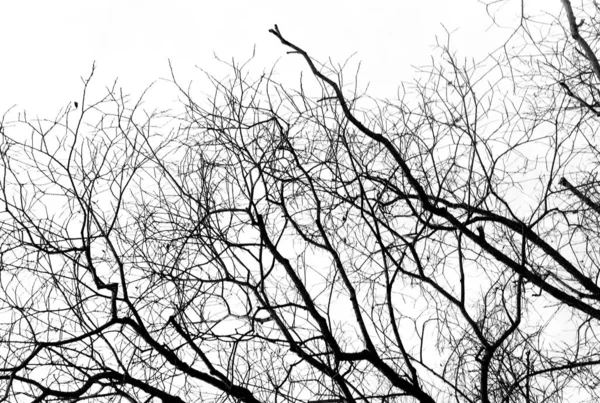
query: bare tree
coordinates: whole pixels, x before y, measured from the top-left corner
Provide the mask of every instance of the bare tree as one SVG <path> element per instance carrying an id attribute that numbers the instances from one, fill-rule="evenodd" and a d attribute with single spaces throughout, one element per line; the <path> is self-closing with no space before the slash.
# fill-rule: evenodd
<path id="1" fill-rule="evenodd" d="M 480 63 L 460 63 L 448 44 L 440 45 L 435 64 L 422 71 L 420 80 L 403 86 L 398 100 L 374 100 L 362 93 L 356 81 L 346 81 L 340 68 L 318 63 L 276 26 L 269 32 L 310 70 L 321 91 L 286 88 L 266 72 L 257 78 L 245 73 L 245 65 L 231 64 L 229 79 L 210 77 L 215 94 L 202 100 L 172 77 L 180 96 L 181 110 L 147 112 L 141 98 L 134 101 L 112 86 L 102 100 L 91 102 L 86 94 L 94 72 L 84 81 L 83 98 L 51 120 L 3 119 L 1 128 L 0 299 L 0 380 L 3 402 L 84 401 L 403 402 L 556 402 L 570 399 L 595 401 L 598 397 L 600 350 L 598 321 L 600 317 L 599 252 L 598 132 L 600 70 L 597 55 L 600 22 L 595 1 L 576 10 L 569 0 L 562 0 L 563 10 L 540 40 L 526 14 L 508 45 Z"/>

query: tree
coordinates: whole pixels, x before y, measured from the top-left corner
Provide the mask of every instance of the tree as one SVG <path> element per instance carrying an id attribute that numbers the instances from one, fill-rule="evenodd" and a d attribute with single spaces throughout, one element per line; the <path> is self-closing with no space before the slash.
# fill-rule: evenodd
<path id="1" fill-rule="evenodd" d="M 234 63 L 229 81 L 210 77 L 216 93 L 207 101 L 199 100 L 172 78 L 181 95 L 182 111 L 144 111 L 142 100 L 132 101 L 112 87 L 99 102 L 85 96 L 93 74 L 86 80 L 78 110 L 68 109 L 53 120 L 3 119 L 1 127 L 2 191 L 0 266 L 1 297 L 0 374 L 4 401 L 96 401 L 391 402 L 554 402 L 578 395 L 577 401 L 598 399 L 600 344 L 597 333 L 600 316 L 599 255 L 598 132 L 600 70 L 597 57 L 600 24 L 596 2 L 574 9 L 569 0 L 562 0 L 564 11 L 538 38 L 537 23 L 523 14 L 522 23 L 506 46 L 481 63 L 464 63 L 444 44 L 424 79 L 403 87 L 399 100 L 372 100 L 344 82 L 342 71 L 315 61 L 276 26 L 270 31 L 282 45 L 307 65 L 322 91 L 316 96 L 303 87 L 293 91 L 276 82 L 270 72 L 255 79 Z"/>

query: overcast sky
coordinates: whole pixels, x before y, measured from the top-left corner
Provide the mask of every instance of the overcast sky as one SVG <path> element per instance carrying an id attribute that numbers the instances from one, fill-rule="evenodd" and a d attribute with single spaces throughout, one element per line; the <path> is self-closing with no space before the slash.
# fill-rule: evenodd
<path id="1" fill-rule="evenodd" d="M 504 30 L 492 27 L 484 5 L 476 0 L 393 0 L 346 1 L 305 0 L 301 2 L 276 0 L 231 1 L 189 1 L 122 0 L 88 1 L 75 0 L 31 1 L 2 1 L 0 6 L 2 49 L 0 68 L 0 112 L 16 104 L 16 111 L 26 110 L 31 115 L 49 116 L 81 96 L 81 77 L 89 74 L 93 61 L 98 65 L 94 86 L 100 89 L 117 78 L 125 91 L 137 96 L 150 82 L 169 76 L 168 59 L 172 61 L 182 81 L 193 80 L 197 66 L 218 74 L 222 67 L 215 63 L 213 53 L 224 59 L 246 60 L 256 45 L 255 69 L 269 69 L 277 59 L 285 56 L 285 49 L 268 31 L 276 22 L 287 38 L 306 49 L 312 56 L 324 61 L 329 57 L 336 62 L 342 62 L 355 52 L 354 61 L 361 61 L 361 83 L 370 82 L 370 94 L 379 97 L 392 97 L 400 81 L 410 81 L 414 70 L 411 66 L 427 64 L 437 37 L 445 38 L 444 26 L 453 33 L 452 42 L 462 56 L 482 57 L 505 40 L 518 13 L 518 1 L 512 0 L 501 10 L 502 20 L 509 27 Z M 301 63 L 288 57 L 277 65 L 288 74 L 298 74 Z"/>

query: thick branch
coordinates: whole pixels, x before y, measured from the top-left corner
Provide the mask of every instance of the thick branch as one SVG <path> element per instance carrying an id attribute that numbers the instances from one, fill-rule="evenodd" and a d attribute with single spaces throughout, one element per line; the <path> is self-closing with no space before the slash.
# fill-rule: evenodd
<path id="1" fill-rule="evenodd" d="M 586 40 L 580 35 L 579 31 L 579 27 L 577 23 L 575 18 L 570 0 L 561 0 L 567 15 L 568 20 L 572 38 L 580 45 L 591 64 L 596 77 L 600 82 L 600 64 L 594 52 L 591 48 Z"/>
<path id="2" fill-rule="evenodd" d="M 563 176 L 559 182 L 560 185 L 565 187 L 572 193 L 576 196 L 584 203 L 592 209 L 598 214 L 600 215 L 600 205 L 592 200 L 580 191 L 567 180 Z"/>

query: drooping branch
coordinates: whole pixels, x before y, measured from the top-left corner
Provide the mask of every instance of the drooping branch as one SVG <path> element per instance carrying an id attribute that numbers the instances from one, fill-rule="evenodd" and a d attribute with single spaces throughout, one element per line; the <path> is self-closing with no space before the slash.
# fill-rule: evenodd
<path id="1" fill-rule="evenodd" d="M 571 33 L 572 38 L 580 45 L 584 52 L 587 58 L 591 64 L 595 75 L 598 81 L 600 81 L 600 63 L 596 55 L 585 38 L 580 35 L 579 28 L 580 27 L 577 23 L 570 0 L 561 0 L 565 10 Z"/>
<path id="2" fill-rule="evenodd" d="M 584 194 L 578 189 L 569 182 L 566 178 L 562 177 L 559 182 L 560 185 L 567 188 L 567 189 L 598 214 L 600 215 L 600 205 L 592 200 Z"/>

